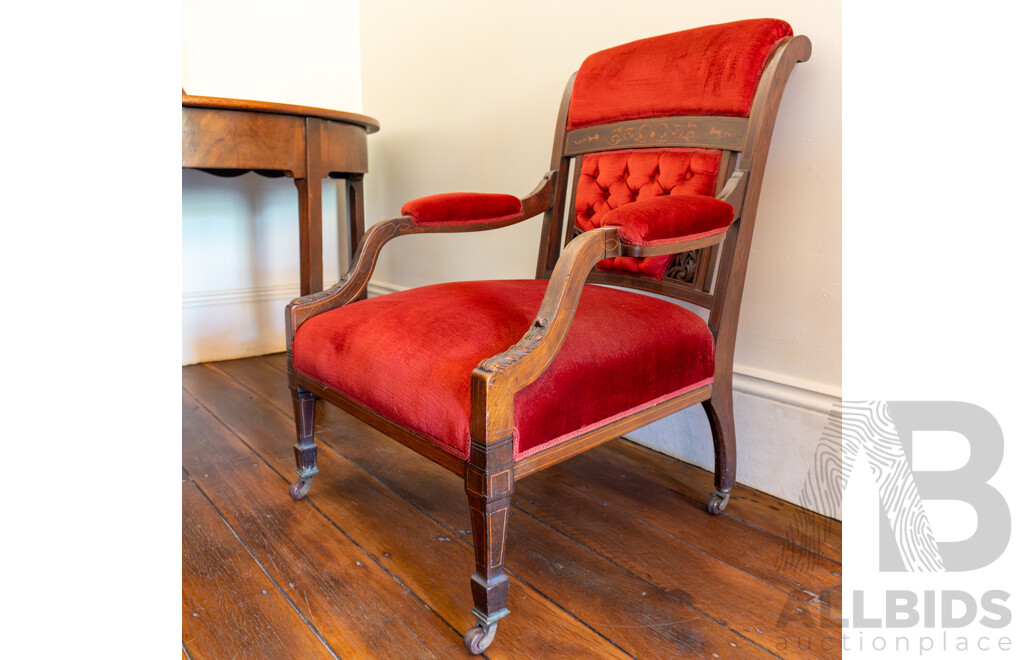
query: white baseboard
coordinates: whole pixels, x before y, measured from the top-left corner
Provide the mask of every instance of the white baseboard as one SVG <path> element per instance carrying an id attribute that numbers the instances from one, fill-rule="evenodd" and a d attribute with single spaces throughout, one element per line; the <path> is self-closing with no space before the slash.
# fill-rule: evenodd
<path id="1" fill-rule="evenodd" d="M 299 296 L 299 286 L 291 284 L 260 287 L 255 287 L 225 290 L 219 290 L 184 293 L 182 297 L 182 309 L 215 305 L 232 305 L 258 303 L 269 301 L 288 301 Z"/>
<path id="2" fill-rule="evenodd" d="M 737 372 L 734 376 L 734 407 L 737 441 L 737 482 L 801 505 L 801 493 L 809 477 L 813 476 L 815 454 L 832 407 L 841 398 Z M 713 442 L 706 416 L 701 406 L 694 406 L 628 434 L 628 439 L 684 461 L 709 470 L 714 470 Z"/>
<path id="3" fill-rule="evenodd" d="M 285 304 L 300 295 L 300 289 L 298 284 L 286 284 L 261 287 L 253 287 L 224 290 L 215 290 L 186 293 L 182 294 L 182 309 L 214 305 L 229 305 L 258 303 L 270 301 L 285 301 Z M 367 288 L 369 298 L 403 290 L 407 287 L 371 280 Z"/>
<path id="4" fill-rule="evenodd" d="M 371 279 L 367 286 L 367 294 L 369 298 L 405 290 L 409 288 L 389 283 Z"/>
<path id="5" fill-rule="evenodd" d="M 182 293 L 182 365 L 232 359 L 285 351 L 284 325 L 284 309 L 288 302 L 300 295 L 299 283 Z M 391 284 L 371 281 L 368 286 L 368 295 L 372 297 L 404 289 Z"/>
<path id="6" fill-rule="evenodd" d="M 827 390 L 833 389 L 817 383 L 804 383 L 802 387 L 787 382 L 787 376 L 760 370 L 755 371 L 743 365 L 737 365 L 734 370 L 734 392 L 757 397 L 780 404 L 827 415 L 834 405 L 842 397 Z M 751 372 L 759 374 L 753 376 Z"/>

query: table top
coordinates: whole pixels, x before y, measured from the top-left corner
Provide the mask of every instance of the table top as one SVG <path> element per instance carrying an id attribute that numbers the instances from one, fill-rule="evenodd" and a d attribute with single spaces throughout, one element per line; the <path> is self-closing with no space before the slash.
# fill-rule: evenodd
<path id="1" fill-rule="evenodd" d="M 359 114 L 313 107 L 249 100 L 201 96 L 182 94 L 182 107 L 188 107 L 257 112 L 319 118 L 362 126 L 369 133 L 374 133 L 380 130 L 379 122 L 374 118 Z"/>

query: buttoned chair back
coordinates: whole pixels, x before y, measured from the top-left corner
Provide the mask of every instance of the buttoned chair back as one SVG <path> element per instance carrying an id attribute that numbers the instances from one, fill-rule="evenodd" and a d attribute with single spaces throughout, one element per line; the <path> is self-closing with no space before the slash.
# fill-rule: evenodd
<path id="1" fill-rule="evenodd" d="M 538 277 L 549 276 L 562 246 L 584 231 L 598 227 L 609 212 L 625 204 L 661 196 L 684 195 L 721 196 L 735 206 L 737 237 L 727 246 L 734 257 L 740 226 L 753 227 L 763 168 L 781 89 L 772 94 L 773 81 L 788 74 L 793 62 L 783 62 L 782 48 L 810 52 L 807 37 L 794 37 L 790 25 L 778 19 L 754 19 L 692 29 L 624 44 L 590 55 L 570 79 L 561 105 L 552 163 L 562 181 L 555 207 L 546 215 L 537 272 Z M 681 253 L 642 258 L 625 256 L 602 261 L 588 278 L 590 282 L 631 287 L 681 299 L 711 309 L 713 301 L 713 283 L 722 254 L 719 245 Z M 746 261 L 744 253 L 739 261 L 727 261 L 717 291 L 741 287 Z M 710 226 L 696 228 L 708 232 L 723 228 Z"/>

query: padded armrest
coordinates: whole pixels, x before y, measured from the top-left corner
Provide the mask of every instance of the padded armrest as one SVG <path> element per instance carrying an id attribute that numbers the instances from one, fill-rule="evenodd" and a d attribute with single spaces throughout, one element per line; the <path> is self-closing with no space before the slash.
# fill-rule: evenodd
<path id="1" fill-rule="evenodd" d="M 666 195 L 646 199 L 622 205 L 604 215 L 597 224 L 604 227 L 616 227 L 621 241 L 628 244 L 642 246 L 652 246 L 702 238 L 724 232 L 733 220 L 734 210 L 730 204 L 710 196 L 698 195 Z"/>
<path id="2" fill-rule="evenodd" d="M 449 193 L 423 197 L 407 202 L 401 209 L 402 215 L 411 217 L 415 225 L 422 226 L 453 225 L 466 225 L 486 223 L 510 219 L 522 214 L 522 201 L 513 195 L 501 194 L 471 193 Z"/>

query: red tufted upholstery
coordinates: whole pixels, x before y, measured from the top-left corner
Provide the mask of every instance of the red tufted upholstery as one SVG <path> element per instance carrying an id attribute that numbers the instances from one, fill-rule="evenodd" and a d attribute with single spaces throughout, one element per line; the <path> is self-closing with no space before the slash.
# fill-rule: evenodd
<path id="1" fill-rule="evenodd" d="M 640 118 L 699 115 L 748 117 L 760 74 L 771 52 L 780 40 L 794 34 L 787 22 L 775 19 L 754 19 L 703 27 L 636 41 L 590 55 L 581 66 L 575 82 L 567 122 L 568 130 L 594 125 Z"/>
<path id="2" fill-rule="evenodd" d="M 581 171 L 575 202 L 575 222 L 583 231 L 602 226 L 601 219 L 608 212 L 625 204 L 664 195 L 713 195 L 721 157 L 720 151 L 708 149 L 666 149 L 662 150 L 625 150 L 587 154 L 582 158 Z M 600 261 L 597 270 L 625 272 L 661 280 L 672 261 L 672 255 L 638 259 L 628 256 Z"/>
<path id="3" fill-rule="evenodd" d="M 519 198 L 506 194 L 468 193 L 448 193 L 423 197 L 407 202 L 401 209 L 402 214 L 413 219 L 414 224 L 422 226 L 433 225 L 477 224 L 513 218 L 522 212 L 522 204 Z"/>
<path id="4" fill-rule="evenodd" d="M 464 282 L 427 286 L 353 303 L 311 318 L 297 330 L 293 345 L 294 369 L 342 393 L 367 408 L 422 435 L 453 455 L 467 459 L 470 433 L 470 374 L 480 361 L 502 352 L 520 339 L 532 323 L 548 283 L 544 280 Z M 554 362 L 538 380 L 516 395 L 514 406 L 515 457 L 519 458 L 586 431 L 587 426 L 621 417 L 631 410 L 709 382 L 714 373 L 713 340 L 707 325 L 700 317 L 673 303 L 636 293 L 587 284 L 583 292 L 569 335 Z M 644 331 L 618 332 L 612 330 L 638 327 Z"/>

